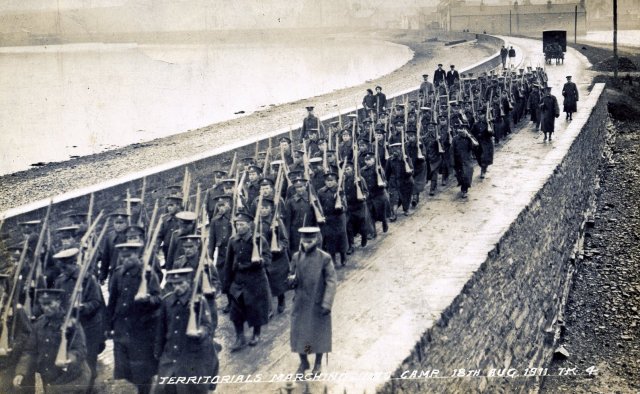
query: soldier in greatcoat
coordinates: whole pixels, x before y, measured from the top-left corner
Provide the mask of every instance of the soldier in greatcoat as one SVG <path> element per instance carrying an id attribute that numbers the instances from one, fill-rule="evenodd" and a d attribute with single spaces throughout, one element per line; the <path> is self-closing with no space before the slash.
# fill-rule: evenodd
<path id="1" fill-rule="evenodd" d="M 364 165 L 361 170 L 361 176 L 367 184 L 368 195 L 367 204 L 373 230 L 373 237 L 377 237 L 377 231 L 375 225 L 376 222 L 382 222 L 382 229 L 385 234 L 388 230 L 388 225 L 389 197 L 386 188 L 386 179 L 382 168 L 378 169 L 376 165 L 375 152 L 367 152 L 364 156 L 365 158 Z"/>
<path id="2" fill-rule="evenodd" d="M 485 109 L 481 108 L 478 113 L 478 119 L 471 128 L 470 133 L 475 137 L 479 144 L 475 150 L 476 159 L 481 169 L 480 178 L 484 179 L 488 166 L 493 164 L 494 149 L 493 140 L 493 131 L 489 129 L 486 119 L 486 115 Z"/>
<path id="3" fill-rule="evenodd" d="M 140 243 L 126 243 L 117 245 L 122 259 L 121 265 L 115 270 L 109 291 L 109 301 L 107 310 L 109 334 L 112 338 L 114 343 L 114 379 L 124 379 L 136 385 L 139 394 L 150 393 L 152 378 L 157 373 L 157 360 L 153 357 L 155 327 L 157 320 L 156 313 L 161 301 L 160 295 L 161 291 L 157 275 L 152 269 L 143 273 L 143 263 L 140 257 L 144 245 Z M 146 292 L 138 294 L 142 280 L 142 274 L 146 275 Z"/>
<path id="4" fill-rule="evenodd" d="M 412 130 L 406 132 L 406 153 L 410 160 L 414 170 L 413 174 L 414 182 L 411 205 L 415 208 L 419 202 L 420 193 L 424 191 L 426 184 L 427 167 L 423 149 L 422 142 L 417 140 L 417 132 Z"/>
<path id="5" fill-rule="evenodd" d="M 81 302 L 79 309 L 79 320 L 85 335 L 86 353 L 86 360 L 91 372 L 90 389 L 97 375 L 97 357 L 105 348 L 105 319 L 106 305 L 98 283 L 94 276 L 88 273 L 85 277 L 80 298 Z M 61 273 L 54 283 L 54 288 L 64 290 L 62 308 L 67 309 L 72 307 L 69 303 L 69 298 L 72 294 L 77 281 L 80 268 L 77 264 L 79 250 L 75 248 L 64 250 L 53 256 L 60 267 Z"/>
<path id="6" fill-rule="evenodd" d="M 467 198 L 468 189 L 471 185 L 473 174 L 473 151 L 477 143 L 469 134 L 466 125 L 463 124 L 458 126 L 457 133 L 453 140 L 452 147 L 454 159 L 454 167 L 457 179 L 461 187 L 461 198 Z"/>
<path id="7" fill-rule="evenodd" d="M 405 215 L 408 215 L 408 213 L 412 197 L 414 183 L 413 176 L 413 167 L 408 156 L 406 163 L 403 159 L 401 151 L 402 142 L 398 142 L 390 145 L 391 155 L 386 164 L 385 173 L 389 183 L 389 189 L 392 214 L 391 221 L 397 220 L 397 207 L 401 205 Z"/>
<path id="8" fill-rule="evenodd" d="M 563 87 L 562 94 L 564 98 L 563 105 L 563 110 L 566 114 L 567 120 L 572 120 L 572 113 L 577 112 L 577 103 L 579 100 L 579 95 L 578 90 L 576 84 L 571 81 L 572 76 L 566 76 L 567 81 Z"/>
<path id="9" fill-rule="evenodd" d="M 425 149 L 425 154 L 428 165 L 427 177 L 430 182 L 430 188 L 429 195 L 433 196 L 437 190 L 438 180 L 438 175 L 440 172 L 440 168 L 442 161 L 441 140 L 437 132 L 438 123 L 436 121 L 432 121 L 427 124 L 426 131 L 423 138 Z"/>
<path id="10" fill-rule="evenodd" d="M 317 225 L 316 219 L 313 208 L 310 202 L 307 181 L 303 179 L 299 179 L 293 182 L 294 194 L 286 200 L 285 204 L 284 223 L 289 235 L 289 249 L 291 255 L 299 249 L 300 239 L 298 229 L 307 226 L 313 226 Z"/>
<path id="11" fill-rule="evenodd" d="M 340 255 L 341 264 L 346 266 L 346 254 L 348 246 L 347 231 L 347 224 L 345 211 L 347 207 L 346 201 L 343 193 L 338 194 L 338 175 L 332 172 L 325 174 L 325 186 L 318 190 L 318 197 L 325 219 L 325 223 L 321 226 L 323 242 L 322 249 L 331 255 L 336 264 L 336 254 Z M 341 201 L 336 208 L 338 199 Z"/>
<path id="12" fill-rule="evenodd" d="M 181 249 L 182 245 L 181 237 L 195 233 L 196 220 L 197 218 L 195 212 L 189 211 L 182 211 L 176 214 L 176 217 L 179 221 L 179 228 L 173 232 L 170 239 L 168 251 L 164 266 L 166 270 L 172 270 L 174 262 L 182 253 Z"/>
<path id="13" fill-rule="evenodd" d="M 288 289 L 286 282 L 290 260 L 289 237 L 284 223 L 280 217 L 274 218 L 274 201 L 267 197 L 263 197 L 260 213 L 260 232 L 267 242 L 271 250 L 272 256 L 272 260 L 270 265 L 267 269 L 271 295 L 277 298 L 277 312 L 282 313 L 285 309 L 285 294 Z"/>
<path id="14" fill-rule="evenodd" d="M 167 259 L 172 233 L 180 227 L 179 221 L 176 217 L 176 214 L 182 210 L 182 195 L 174 194 L 166 197 L 166 213 L 161 217 L 162 222 L 157 242 L 161 247 L 165 260 Z"/>
<path id="15" fill-rule="evenodd" d="M 221 283 L 225 283 L 224 274 L 224 267 L 226 259 L 226 255 L 228 242 L 232 234 L 231 213 L 231 206 L 232 196 L 227 194 L 215 196 L 216 206 L 209 225 L 208 253 L 209 258 L 213 259 L 215 250 L 218 249 L 217 258 L 214 265 Z M 227 293 L 227 305 L 222 308 L 223 313 L 228 313 L 230 309 L 231 301 Z"/>
<path id="16" fill-rule="evenodd" d="M 303 140 L 308 138 L 308 134 L 309 130 L 313 128 L 318 129 L 319 136 L 323 138 L 326 136 L 326 132 L 324 126 L 318 117 L 315 116 L 313 112 L 314 108 L 313 106 L 307 106 L 306 109 L 308 112 L 307 117 L 304 118 L 301 130 L 301 135 L 300 144 Z"/>
<path id="17" fill-rule="evenodd" d="M 547 139 L 551 141 L 554 130 L 555 118 L 558 118 L 560 113 L 558 104 L 557 100 L 555 96 L 551 94 L 551 87 L 545 87 L 545 94 L 543 98 L 540 105 L 542 118 L 541 119 L 541 127 L 544 134 L 544 140 L 546 143 Z"/>
<path id="18" fill-rule="evenodd" d="M 100 270 L 98 280 L 102 285 L 111 275 L 112 271 L 116 268 L 118 260 L 118 252 L 114 245 L 126 242 L 126 236 L 125 231 L 128 226 L 128 222 L 129 214 L 123 209 L 118 209 L 111 214 L 112 225 L 112 229 L 108 231 L 103 239 L 98 260 L 100 261 Z"/>
<path id="19" fill-rule="evenodd" d="M 10 275 L 0 274 L 0 300 L 6 301 L 2 307 L 2 312 L 4 312 L 4 308 L 12 308 L 12 313 L 9 314 L 6 324 L 7 332 L 2 332 L 2 328 L 0 325 L 0 335 L 6 335 L 8 340 L 9 349 L 1 349 L 0 360 L 0 388 L 10 388 L 15 374 L 17 365 L 23 353 L 24 348 L 32 330 L 31 322 L 23 308 L 17 308 L 17 295 L 14 295 L 14 302 L 10 305 L 5 304 L 11 290 Z M 35 393 L 35 374 L 27 375 L 23 380 L 22 385 L 17 391 L 18 394 L 30 394 Z"/>
<path id="20" fill-rule="evenodd" d="M 193 298 L 193 270 L 189 268 L 175 269 L 167 272 L 166 282 L 171 285 L 172 291 L 164 296 L 161 303 L 156 328 L 154 355 L 159 361 L 158 366 L 158 377 L 164 378 L 179 377 L 194 377 L 199 378 L 218 375 L 219 363 L 213 340 L 213 329 L 211 315 L 207 303 L 202 295 L 197 293 Z M 204 394 L 208 392 L 209 386 L 206 381 L 186 384 L 158 384 L 157 388 L 159 393 L 172 393 L 183 394 L 199 393 Z M 197 323 L 195 327 L 188 327 L 189 318 L 192 311 L 196 314 L 194 319 Z M 195 303 L 190 305 L 194 299 Z"/>
<path id="21" fill-rule="evenodd" d="M 332 259 L 328 254 L 319 249 L 319 237 L 320 229 L 315 227 L 299 229 L 302 234 L 301 250 L 295 253 L 292 259 L 288 280 L 291 287 L 295 289 L 294 303 L 291 316 L 290 343 L 292 352 L 298 353 L 300 360 L 300 365 L 296 373 L 304 374 L 310 367 L 307 355 L 312 353 L 316 355 L 312 374 L 321 373 L 321 362 L 323 354 L 332 351 L 332 336 L 331 311 L 337 286 L 337 278 Z"/>
<path id="22" fill-rule="evenodd" d="M 354 164 L 349 162 L 345 165 L 344 184 L 344 191 L 346 200 L 347 216 L 347 230 L 348 246 L 347 255 L 354 252 L 355 235 L 360 235 L 361 238 L 360 243 L 363 248 L 367 245 L 368 215 L 367 199 L 368 193 L 367 185 L 362 177 L 354 172 Z M 360 188 L 360 197 L 358 194 L 357 188 Z"/>
<path id="23" fill-rule="evenodd" d="M 253 328 L 253 336 L 249 343 L 250 346 L 256 346 L 260 341 L 261 326 L 267 323 L 270 303 L 269 292 L 269 284 L 266 272 L 270 265 L 272 256 L 269 246 L 264 238 L 258 233 L 255 242 L 258 249 L 256 260 L 252 259 L 254 246 L 254 236 L 253 219 L 250 215 L 240 213 L 236 216 L 234 222 L 236 234 L 230 238 L 227 250 L 223 288 L 230 296 L 232 302 L 230 313 L 230 318 L 234 325 L 236 333 L 236 340 L 230 351 L 237 351 L 243 348 L 246 344 L 244 333 L 244 323 L 247 322 L 249 326 Z"/>
<path id="24" fill-rule="evenodd" d="M 19 389 L 25 381 L 25 376 L 31 376 L 37 371 L 42 379 L 45 394 L 83 394 L 87 391 L 91 377 L 91 372 L 86 361 L 86 345 L 84 333 L 81 324 L 73 324 L 65 334 L 68 342 L 67 359 L 62 366 L 55 364 L 62 337 L 61 329 L 65 316 L 65 311 L 62 306 L 64 291 L 59 289 L 41 289 L 36 291 L 36 299 L 43 313 L 35 322 L 16 370 L 13 385 Z"/>
<path id="25" fill-rule="evenodd" d="M 528 98 L 528 109 L 530 113 L 530 119 L 535 125 L 535 131 L 539 130 L 541 119 L 541 112 L 540 105 L 542 97 L 540 92 L 539 85 L 535 85 L 534 84 Z"/>

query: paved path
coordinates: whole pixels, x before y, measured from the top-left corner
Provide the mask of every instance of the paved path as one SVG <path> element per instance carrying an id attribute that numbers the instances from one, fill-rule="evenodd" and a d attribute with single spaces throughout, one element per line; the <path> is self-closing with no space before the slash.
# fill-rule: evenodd
<path id="1" fill-rule="evenodd" d="M 346 268 L 338 270 L 339 284 L 333 309 L 333 349 L 324 372 L 346 372 L 355 373 L 393 372 L 408 355 L 423 333 L 435 323 L 442 312 L 453 300 L 510 224 L 542 185 L 575 136 L 563 133 L 567 125 L 562 116 L 556 121 L 557 131 L 553 144 L 546 144 L 528 125 L 520 126 L 510 138 L 498 148 L 494 165 L 490 168 L 486 179 L 480 181 L 478 168 L 467 201 L 458 197 L 458 188 L 450 186 L 433 197 L 425 198 L 411 216 L 392 224 L 390 232 L 363 249 L 358 249 Z M 217 393 L 276 393 L 285 383 L 264 383 L 275 375 L 291 373 L 297 368 L 298 358 L 289 351 L 289 306 L 284 315 L 277 316 L 263 330 L 264 342 L 257 348 L 248 348 L 232 355 L 228 350 L 233 337 L 233 330 L 226 316 L 222 317 L 218 334 L 225 348 L 221 353 L 221 375 L 261 375 L 263 383 L 219 385 Z M 546 66 L 550 84 L 562 105 L 560 91 L 566 75 L 573 75 L 575 81 L 582 82 L 583 69 L 589 65 L 580 54 L 570 48 L 563 66 Z M 544 64 L 538 40 L 504 37 L 517 50 L 517 64 Z M 373 393 L 382 380 L 366 379 L 328 383 L 328 392 Z M 322 392 L 324 385 L 312 383 L 308 386 L 313 393 Z M 579 85 L 581 97 L 586 97 L 586 82 Z M 303 384 L 295 383 L 296 393 L 303 390 Z M 123 392 L 124 386 L 113 386 L 114 392 Z M 585 110 L 579 107 L 578 119 Z"/>

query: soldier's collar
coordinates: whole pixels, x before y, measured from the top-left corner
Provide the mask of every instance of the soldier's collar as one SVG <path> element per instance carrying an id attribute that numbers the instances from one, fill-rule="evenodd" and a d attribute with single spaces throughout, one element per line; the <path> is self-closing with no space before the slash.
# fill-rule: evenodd
<path id="1" fill-rule="evenodd" d="M 240 238 L 245 241 L 252 239 L 253 235 L 253 233 L 252 231 L 248 231 L 248 232 L 242 235 L 239 235 Z"/>

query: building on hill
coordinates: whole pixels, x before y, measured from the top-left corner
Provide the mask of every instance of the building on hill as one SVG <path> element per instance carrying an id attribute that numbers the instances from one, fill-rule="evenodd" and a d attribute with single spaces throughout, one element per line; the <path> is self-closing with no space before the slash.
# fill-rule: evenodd
<path id="1" fill-rule="evenodd" d="M 567 2 L 559 4 L 550 2 L 543 4 L 533 4 L 515 1 L 509 5 L 488 5 L 481 1 L 476 2 L 456 0 L 441 0 L 437 8 L 440 26 L 446 31 L 461 31 L 467 29 L 473 32 L 485 32 L 494 34 L 539 36 L 543 30 L 566 30 L 573 34 L 575 17 L 577 13 L 577 34 L 581 35 L 586 33 L 586 9 L 583 2 Z"/>

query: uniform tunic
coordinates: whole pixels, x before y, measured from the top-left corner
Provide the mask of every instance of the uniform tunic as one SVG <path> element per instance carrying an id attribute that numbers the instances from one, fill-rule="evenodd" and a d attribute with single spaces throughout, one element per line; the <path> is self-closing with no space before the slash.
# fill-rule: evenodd
<path id="1" fill-rule="evenodd" d="M 191 290 L 182 295 L 178 296 L 175 292 L 168 293 L 161 302 L 156 330 L 156 337 L 154 354 L 159 361 L 158 368 L 158 376 L 167 377 L 215 376 L 218 372 L 219 366 L 217 354 L 213 344 L 213 334 L 211 315 L 206 302 L 203 297 L 199 297 L 194 308 L 199 327 L 204 333 L 200 338 L 188 337 L 186 333 L 190 310 Z M 184 392 L 195 393 L 208 393 L 208 384 L 193 385 L 184 385 Z M 157 385 L 160 392 L 174 390 L 174 385 Z"/>
<path id="2" fill-rule="evenodd" d="M 309 201 L 308 195 L 300 196 L 296 194 L 286 200 L 285 207 L 284 222 L 289 235 L 289 247 L 291 254 L 299 250 L 300 238 L 298 229 L 304 226 L 317 226 L 316 216 L 315 218 L 314 210 Z"/>
<path id="3" fill-rule="evenodd" d="M 368 227 L 368 215 L 367 198 L 368 192 L 366 182 L 359 176 L 358 183 L 361 189 L 363 200 L 358 200 L 357 195 L 357 191 L 355 183 L 354 176 L 345 176 L 344 185 L 344 189 L 347 206 L 347 232 L 349 245 L 353 245 L 355 235 L 360 234 L 365 245 Z"/>
<path id="4" fill-rule="evenodd" d="M 242 236 L 236 234 L 230 238 L 225 263 L 225 280 L 223 287 L 234 300 L 230 313 L 230 319 L 235 323 L 242 323 L 246 320 L 251 327 L 260 326 L 267 323 L 270 304 L 269 293 L 269 284 L 266 272 L 270 265 L 272 257 L 269 246 L 262 235 L 257 241 L 260 246 L 260 255 L 263 263 L 253 263 L 251 260 L 253 248 L 253 236 L 250 232 Z"/>
<path id="5" fill-rule="evenodd" d="M 337 288 L 337 277 L 331 257 L 326 253 L 316 248 L 313 252 L 307 253 L 301 251 L 294 254 L 291 266 L 291 273 L 295 274 L 296 282 L 294 301 L 291 317 L 290 343 L 292 352 L 304 354 L 315 353 L 326 353 L 332 351 L 332 334 L 331 315 L 322 315 L 322 308 L 331 309 Z"/>
<path id="6" fill-rule="evenodd" d="M 55 393 L 84 393 L 87 389 L 91 376 L 91 372 L 86 361 L 86 349 L 84 331 L 80 325 L 73 326 L 67 334 L 68 348 L 68 358 L 73 354 L 77 360 L 66 367 L 66 371 L 62 368 L 55 366 L 55 361 L 61 340 L 61 326 L 64 319 L 62 315 L 52 318 L 42 315 L 35 322 L 31 333 L 25 345 L 23 354 L 16 369 L 16 375 L 28 376 L 37 371 L 42 378 L 46 394 Z"/>
<path id="7" fill-rule="evenodd" d="M 167 215 L 162 218 L 162 222 L 157 242 L 162 245 L 162 251 L 166 261 L 166 259 L 168 254 L 171 237 L 174 231 L 180 227 L 179 220 L 173 215 Z"/>
<path id="8" fill-rule="evenodd" d="M 126 242 L 126 235 L 124 231 L 119 233 L 113 230 L 105 236 L 101 250 L 101 254 L 100 261 L 101 261 L 99 278 L 98 278 L 101 283 L 105 281 L 110 275 L 117 265 L 119 252 L 115 247 L 115 245 Z"/>
<path id="9" fill-rule="evenodd" d="M 409 159 L 407 161 L 412 171 L 406 172 L 405 163 L 400 156 L 397 159 L 392 157 L 387 162 L 386 175 L 389 182 L 390 200 L 392 208 L 402 204 L 403 210 L 407 211 L 410 205 L 413 191 L 414 180 L 412 175 L 413 169 Z"/>
<path id="10" fill-rule="evenodd" d="M 348 247 L 347 230 L 346 226 L 347 224 L 345 210 L 347 206 L 344 196 L 341 195 L 343 209 L 335 209 L 336 201 L 337 186 L 330 189 L 325 186 L 318 191 L 318 199 L 322 208 L 325 218 L 325 223 L 321 225 L 321 231 L 323 239 L 323 250 L 332 255 L 336 253 L 346 253 Z"/>
<path id="11" fill-rule="evenodd" d="M 135 384 L 143 384 L 148 383 L 157 371 L 157 360 L 153 357 L 155 327 L 157 320 L 156 312 L 160 305 L 160 288 L 157 276 L 151 271 L 147 273 L 147 285 L 149 300 L 142 302 L 134 300 L 140 286 L 142 270 L 142 263 L 136 258 L 124 262 L 114 273 L 109 292 L 109 301 L 107 312 L 109 329 L 114 332 L 113 338 L 114 344 L 114 379 L 125 379 Z"/>

